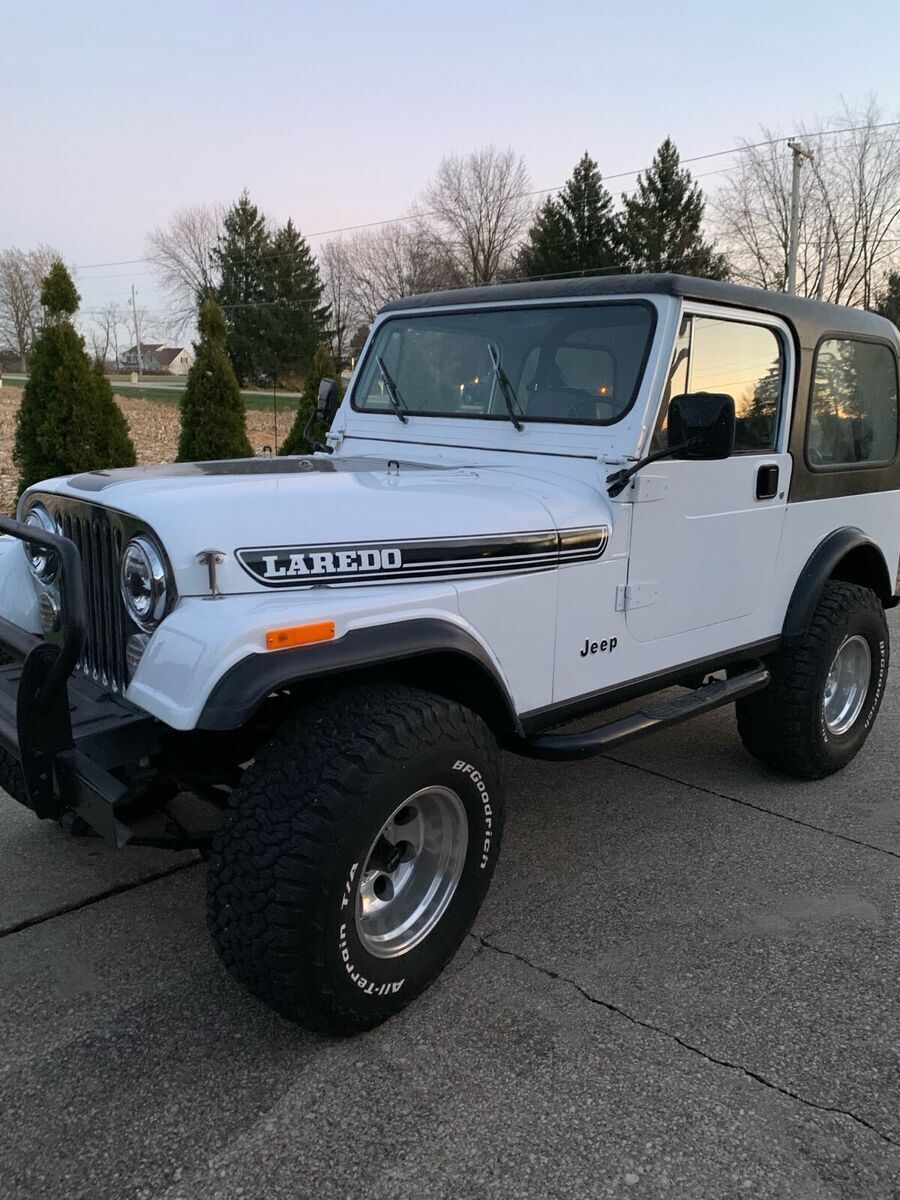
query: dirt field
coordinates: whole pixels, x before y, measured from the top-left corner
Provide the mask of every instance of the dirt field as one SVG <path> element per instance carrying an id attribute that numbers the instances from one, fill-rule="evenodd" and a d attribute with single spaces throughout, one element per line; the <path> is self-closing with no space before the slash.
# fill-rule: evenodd
<path id="1" fill-rule="evenodd" d="M 116 399 L 126 417 L 139 464 L 168 462 L 175 458 L 179 431 L 179 412 L 176 405 L 116 395 Z M 15 416 L 21 397 L 21 389 L 5 385 L 0 390 L 0 512 L 12 512 L 16 497 L 16 473 L 12 463 Z M 247 414 L 248 435 L 255 451 L 260 452 L 265 444 L 274 445 L 274 425 L 271 411 L 250 410 Z M 284 439 L 291 425 L 287 414 L 279 413 L 279 441 Z"/>

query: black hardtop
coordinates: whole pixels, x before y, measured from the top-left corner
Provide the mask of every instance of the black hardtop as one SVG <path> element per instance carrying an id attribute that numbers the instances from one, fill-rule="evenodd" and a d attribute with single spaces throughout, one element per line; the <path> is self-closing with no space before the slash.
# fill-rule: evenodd
<path id="1" fill-rule="evenodd" d="M 463 288 L 414 295 L 389 302 L 379 310 L 384 313 L 441 307 L 465 307 L 473 305 L 615 296 L 661 295 L 752 310 L 779 316 L 793 327 L 802 346 L 812 348 L 825 333 L 843 333 L 886 339 L 900 346 L 898 328 L 887 319 L 865 310 L 733 283 L 677 274 L 614 275 L 533 281 Z"/>

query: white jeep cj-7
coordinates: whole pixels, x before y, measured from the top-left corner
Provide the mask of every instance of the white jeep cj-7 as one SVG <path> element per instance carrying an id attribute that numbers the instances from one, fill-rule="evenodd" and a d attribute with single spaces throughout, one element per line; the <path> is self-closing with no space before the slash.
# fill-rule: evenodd
<path id="1" fill-rule="evenodd" d="M 331 380 L 319 392 L 329 443 L 307 456 L 99 471 L 43 482 L 21 496 L 17 521 L 0 521 L 0 784 L 38 815 L 115 843 L 209 847 L 209 931 L 226 967 L 268 1005 L 311 1028 L 352 1031 L 376 1025 L 424 990 L 458 947 L 483 901 L 499 852 L 503 807 L 499 748 L 546 759 L 579 758 L 734 701 L 745 748 L 778 770 L 813 779 L 843 767 L 861 748 L 882 701 L 890 651 L 884 610 L 896 603 L 900 529 L 897 329 L 865 312 L 688 277 L 638 276 L 521 284 L 419 296 L 391 303 L 379 315 L 342 404 Z M 582 732 L 557 731 L 563 723 L 678 684 L 685 688 Z"/>

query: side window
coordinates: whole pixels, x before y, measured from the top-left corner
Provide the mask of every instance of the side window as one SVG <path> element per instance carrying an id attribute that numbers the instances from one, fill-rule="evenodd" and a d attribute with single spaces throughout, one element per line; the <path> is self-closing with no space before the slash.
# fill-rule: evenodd
<path id="1" fill-rule="evenodd" d="M 835 338 L 822 341 L 817 351 L 807 436 L 807 460 L 812 467 L 849 466 L 884 463 L 893 459 L 896 451 L 898 426 L 898 393 L 896 359 L 887 345 Z"/>
<path id="2" fill-rule="evenodd" d="M 783 389 L 784 357 L 780 338 L 773 330 L 761 325 L 693 315 L 687 388 L 689 392 L 726 393 L 734 398 L 736 418 L 735 453 L 757 453 L 775 450 Z"/>
<path id="3" fill-rule="evenodd" d="M 781 339 L 772 329 L 761 325 L 696 315 L 685 315 L 676 342 L 664 401 L 652 448 L 657 451 L 665 446 L 667 409 L 672 396 L 688 392 L 708 392 L 729 394 L 734 400 L 736 418 L 735 453 L 763 453 L 776 449 L 784 386 L 784 357 Z"/>

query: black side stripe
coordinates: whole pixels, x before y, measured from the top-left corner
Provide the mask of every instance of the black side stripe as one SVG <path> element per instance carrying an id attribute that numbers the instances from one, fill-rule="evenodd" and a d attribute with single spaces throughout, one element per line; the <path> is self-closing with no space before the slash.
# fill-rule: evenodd
<path id="1" fill-rule="evenodd" d="M 476 575 L 535 572 L 598 559 L 606 552 L 610 529 L 601 526 L 565 530 L 422 540 L 418 539 L 300 546 L 273 546 L 236 549 L 236 560 L 251 577 L 269 587 L 299 587 L 324 584 L 342 586 L 412 580 L 466 578 Z"/>

